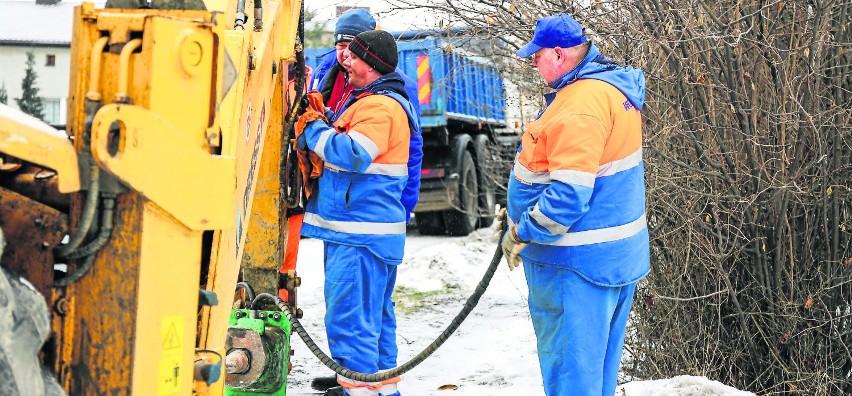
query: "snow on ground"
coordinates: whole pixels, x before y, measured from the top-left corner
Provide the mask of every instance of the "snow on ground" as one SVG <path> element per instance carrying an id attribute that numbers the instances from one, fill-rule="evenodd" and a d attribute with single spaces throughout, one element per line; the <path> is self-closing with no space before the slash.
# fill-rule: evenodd
<path id="1" fill-rule="evenodd" d="M 660 380 L 632 382 L 623 385 L 616 393 L 617 396 L 672 396 L 676 395 L 689 396 L 738 396 L 755 395 L 752 393 L 739 390 L 710 380 L 705 377 L 687 376 L 678 376 L 673 378 Z"/>
<path id="2" fill-rule="evenodd" d="M 522 267 L 512 272 L 502 263 L 490 285 L 475 309 L 449 340 L 429 358 L 403 376 L 399 386 L 401 393 L 406 396 L 452 395 L 465 396 L 529 396 L 544 395 L 536 351 L 536 341 L 527 306 L 527 289 Z M 481 229 L 466 237 L 441 237 L 421 236 L 411 228 L 408 233 L 404 263 L 399 267 L 395 299 L 397 308 L 399 359 L 398 364 L 402 364 L 426 348 L 451 321 L 481 278 L 497 245 L 492 239 L 492 229 Z M 322 241 L 302 239 L 297 268 L 302 281 L 297 300 L 304 313 L 302 324 L 324 351 L 328 353 L 323 324 L 324 307 L 323 298 Z M 627 383 L 615 393 L 620 396 L 730 396 L 753 395 L 701 377 L 681 376 L 669 379 Z M 309 387 L 312 377 L 332 375 L 311 353 L 300 338 L 294 334 L 292 343 L 295 354 L 292 358 L 293 369 L 288 379 L 288 396 L 319 395 Z M 438 390 L 438 388 L 455 388 L 455 390 Z"/>

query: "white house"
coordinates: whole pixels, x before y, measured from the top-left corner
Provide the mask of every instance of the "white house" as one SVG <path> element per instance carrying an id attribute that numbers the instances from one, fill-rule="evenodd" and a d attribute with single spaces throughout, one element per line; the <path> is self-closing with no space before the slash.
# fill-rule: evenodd
<path id="1" fill-rule="evenodd" d="M 53 4 L 38 4 L 34 1 L 0 0 L 0 87 L 5 86 L 8 96 L 8 106 L 17 107 L 16 98 L 20 98 L 22 93 L 21 83 L 25 75 L 27 56 L 27 52 L 32 52 L 35 57 L 34 69 L 37 74 L 36 85 L 44 102 L 45 122 L 54 125 L 64 125 L 66 121 L 67 99 L 69 94 L 70 66 L 70 49 L 73 20 L 73 8 L 81 2 L 60 2 Z"/>

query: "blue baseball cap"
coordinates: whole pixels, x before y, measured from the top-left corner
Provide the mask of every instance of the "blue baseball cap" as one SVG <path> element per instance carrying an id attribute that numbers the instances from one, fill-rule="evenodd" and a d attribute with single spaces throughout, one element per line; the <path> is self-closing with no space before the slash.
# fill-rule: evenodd
<path id="1" fill-rule="evenodd" d="M 335 29 L 334 42 L 336 44 L 342 41 L 351 42 L 355 36 L 363 32 L 368 31 L 375 30 L 376 26 L 376 21 L 365 8 L 355 8 L 345 11 L 339 18 L 336 24 Z"/>
<path id="2" fill-rule="evenodd" d="M 537 21 L 534 35 L 531 41 L 520 49 L 516 54 L 520 57 L 525 58 L 529 57 L 538 51 L 543 48 L 554 48 L 556 47 L 567 48 L 582 44 L 588 41 L 583 28 L 575 19 L 565 14 L 558 14 L 540 19 Z"/>

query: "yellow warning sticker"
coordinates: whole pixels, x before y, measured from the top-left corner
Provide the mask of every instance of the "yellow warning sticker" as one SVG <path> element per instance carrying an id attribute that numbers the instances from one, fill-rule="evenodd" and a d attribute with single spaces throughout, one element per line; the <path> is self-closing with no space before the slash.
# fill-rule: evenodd
<path id="1" fill-rule="evenodd" d="M 179 315 L 172 315 L 163 318 L 161 324 L 162 357 L 159 362 L 158 369 L 158 382 L 157 391 L 158 395 L 167 395 L 177 393 L 180 389 L 181 379 L 185 371 L 182 364 L 185 322 L 183 317 Z"/>

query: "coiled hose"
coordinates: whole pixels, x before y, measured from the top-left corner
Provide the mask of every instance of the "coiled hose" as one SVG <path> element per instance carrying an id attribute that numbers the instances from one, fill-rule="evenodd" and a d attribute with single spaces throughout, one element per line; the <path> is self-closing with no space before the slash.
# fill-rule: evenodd
<path id="1" fill-rule="evenodd" d="M 494 275 L 503 255 L 499 243 L 488 268 L 474 291 L 468 298 L 464 306 L 447 327 L 434 341 L 418 354 L 403 364 L 393 369 L 372 374 L 358 372 L 344 368 L 335 362 L 326 354 L 316 344 L 292 312 L 289 305 L 279 297 L 266 293 L 257 295 L 258 300 L 271 300 L 283 312 L 290 322 L 294 331 L 298 334 L 315 356 L 327 367 L 342 376 L 356 381 L 367 382 L 381 382 L 401 375 L 409 371 L 418 365 L 438 349 L 457 329 L 478 303 Z M 506 231 L 505 226 L 499 236 L 501 241 Z"/>

